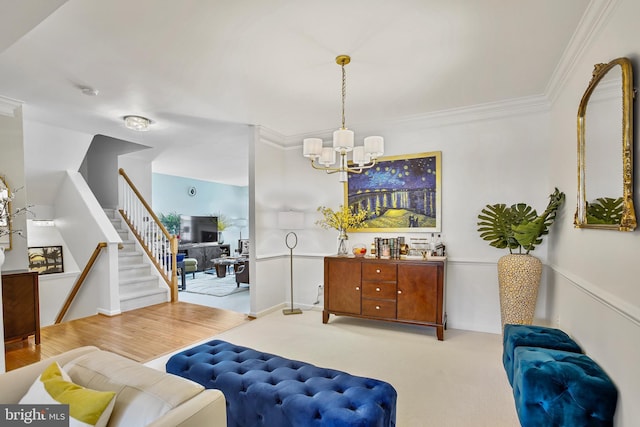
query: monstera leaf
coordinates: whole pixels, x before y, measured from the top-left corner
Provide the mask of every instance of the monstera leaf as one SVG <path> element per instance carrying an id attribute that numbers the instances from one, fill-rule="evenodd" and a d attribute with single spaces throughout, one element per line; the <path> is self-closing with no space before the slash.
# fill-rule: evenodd
<path id="1" fill-rule="evenodd" d="M 546 209 L 542 214 L 530 222 L 523 222 L 512 227 L 514 232 L 514 237 L 518 242 L 527 252 L 535 249 L 535 246 L 542 243 L 542 236 L 547 235 L 550 227 L 555 220 L 557 210 L 564 200 L 565 195 L 556 188 L 554 192 L 550 195 L 550 199 Z"/>
<path id="2" fill-rule="evenodd" d="M 529 206 L 523 203 L 519 203 L 508 207 L 504 204 L 487 205 L 478 216 L 479 221 L 477 223 L 481 238 L 490 242 L 490 245 L 500 249 L 509 248 L 509 250 L 520 248 L 520 245 L 514 237 L 513 225 L 517 225 L 525 221 L 531 221 L 537 217 L 536 211 Z"/>
<path id="3" fill-rule="evenodd" d="M 534 249 L 536 245 L 542 243 L 542 236 L 548 234 L 549 228 L 555 220 L 556 212 L 559 207 L 564 201 L 565 195 L 556 188 L 550 196 L 550 200 L 544 212 L 539 217 L 535 210 L 525 203 L 519 203 L 508 207 L 504 204 L 487 205 L 478 216 L 478 230 L 482 239 L 489 241 L 490 245 L 500 249 L 508 248 L 511 254 L 515 248 L 522 252 L 523 247 L 527 253 Z"/>
<path id="4" fill-rule="evenodd" d="M 605 197 L 596 199 L 595 201 L 587 205 L 587 222 L 590 224 L 620 224 L 622 220 L 623 208 L 623 201 L 622 197 L 614 199 L 614 198 Z"/>

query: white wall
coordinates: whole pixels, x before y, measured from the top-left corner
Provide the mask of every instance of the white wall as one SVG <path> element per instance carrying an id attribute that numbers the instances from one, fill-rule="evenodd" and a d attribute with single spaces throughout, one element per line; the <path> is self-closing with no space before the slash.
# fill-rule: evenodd
<path id="1" fill-rule="evenodd" d="M 277 228 L 277 212 L 288 208 L 288 193 L 284 179 L 285 167 L 283 151 L 277 144 L 281 142 L 280 137 L 263 128 L 256 128 L 250 151 L 250 161 L 254 166 L 250 171 L 249 181 L 250 235 L 251 244 L 250 251 L 253 262 L 250 269 L 251 293 L 251 313 L 257 315 L 273 308 L 280 307 L 288 298 L 289 275 L 285 275 L 285 265 L 283 255 L 286 250 L 283 231 Z"/>
<path id="2" fill-rule="evenodd" d="M 12 191 L 18 189 L 18 191 L 14 191 L 14 198 L 12 204 L 12 211 L 27 206 L 27 194 L 28 190 L 26 187 L 24 165 L 25 158 L 24 151 L 22 106 L 3 101 L 0 97 L 0 107 L 8 106 L 5 111 L 12 111 L 6 114 L 0 114 L 0 151 L 0 175 L 4 176 L 6 183 Z M 22 235 L 15 234 L 11 235 L 12 249 L 5 251 L 6 259 L 3 267 L 3 271 L 28 269 L 27 248 L 27 231 L 26 226 L 27 214 L 15 216 L 12 221 L 12 227 L 13 231 L 22 230 Z"/>
<path id="3" fill-rule="evenodd" d="M 224 215 L 228 222 L 228 226 L 223 233 L 224 244 L 229 244 L 232 255 L 238 247 L 238 240 L 241 234 L 244 239 L 248 238 L 248 228 L 246 224 L 249 213 L 249 187 L 229 185 L 216 182 L 206 181 L 191 178 L 154 173 L 152 177 L 153 210 L 156 215 L 167 214 L 175 212 L 180 215 L 197 216 L 207 216 L 220 214 Z M 187 193 L 190 187 L 196 187 L 196 194 L 193 196 Z M 237 225 L 243 218 L 243 228 Z"/>
<path id="4" fill-rule="evenodd" d="M 29 120 L 29 106 L 25 106 L 24 135 L 24 146 L 25 170 L 28 189 L 28 199 L 36 218 L 41 219 L 53 219 L 52 207 L 55 201 L 55 196 L 66 174 L 66 170 L 78 170 L 91 143 L 92 135 L 42 123 Z"/>
<path id="5" fill-rule="evenodd" d="M 444 117 L 437 120 L 418 120 L 377 129 L 355 128 L 356 141 L 371 133 L 385 136 L 386 156 L 436 151 L 442 151 L 442 235 L 445 241 L 449 258 L 447 270 L 447 309 L 449 327 L 498 333 L 501 329 L 497 281 L 497 259 L 509 252 L 493 248 L 479 237 L 476 226 L 478 213 L 486 204 L 526 202 L 542 212 L 555 185 L 548 180 L 549 116 L 536 98 L 515 108 L 509 103 L 494 107 L 491 118 L 475 109 L 457 112 L 455 117 Z M 302 305 L 315 303 L 318 284 L 323 282 L 323 256 L 336 253 L 337 231 L 320 229 L 315 223 L 320 217 L 316 210 L 321 204 L 335 208 L 344 201 L 344 190 L 337 177 L 311 169 L 299 148 L 284 151 L 286 199 L 290 208 L 305 212 L 306 229 L 298 232 L 299 244 L 296 261 L 304 267 L 304 274 L 295 280 L 295 301 Z M 370 244 L 379 233 L 354 232 L 349 235 L 350 244 L 361 243 Z M 546 244 L 542 244 L 534 253 L 546 261 Z M 539 304 L 538 317 L 546 316 L 544 304 Z M 416 237 L 420 233 L 401 233 L 407 237 Z M 545 298 L 544 277 L 540 297 Z"/>
<path id="6" fill-rule="evenodd" d="M 131 155 L 122 155 L 118 157 L 118 169 L 122 168 L 149 205 L 152 205 L 152 164 L 145 160 L 141 160 Z M 121 200 L 119 200 L 118 206 L 122 206 Z M 120 197 L 122 196 L 120 191 L 118 191 Z M 120 183 L 122 178 L 118 178 Z"/>
<path id="7" fill-rule="evenodd" d="M 635 0 L 612 1 L 611 14 L 602 23 L 602 27 L 593 33 L 591 41 L 586 45 L 552 107 L 551 115 L 550 180 L 556 183 L 567 192 L 567 203 L 562 212 L 550 245 L 551 278 L 549 277 L 551 312 L 548 318 L 577 339 L 590 356 L 600 364 L 616 383 L 620 393 L 616 417 L 616 426 L 636 426 L 640 417 L 640 366 L 640 288 L 638 284 L 640 265 L 637 260 L 640 247 L 640 231 L 626 232 L 580 229 L 573 228 L 573 217 L 576 207 L 577 191 L 576 116 L 579 102 L 590 79 L 594 64 L 607 62 L 621 56 L 629 57 L 633 61 L 636 83 L 640 67 L 640 31 L 636 22 L 640 12 L 640 3 Z M 621 188 L 620 170 L 610 173 L 614 184 Z M 639 187 L 637 161 L 634 184 L 637 195 Z M 637 100 L 634 104 L 636 127 L 640 111 Z M 620 153 L 621 143 L 615 143 L 610 149 Z M 640 199 L 636 194 L 635 201 L 637 213 Z M 639 143 L 636 139 L 635 148 L 637 157 Z"/>

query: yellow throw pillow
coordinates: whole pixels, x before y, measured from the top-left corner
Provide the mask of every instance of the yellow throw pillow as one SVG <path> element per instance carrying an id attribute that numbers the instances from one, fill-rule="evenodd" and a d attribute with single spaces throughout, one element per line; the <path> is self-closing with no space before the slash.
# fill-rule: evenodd
<path id="1" fill-rule="evenodd" d="M 88 389 L 73 383 L 67 374 L 60 367 L 57 362 L 53 362 L 36 380 L 19 403 L 24 404 L 69 404 L 70 426 L 90 426 L 103 427 L 107 424 L 115 403 L 115 392 L 105 392 Z"/>

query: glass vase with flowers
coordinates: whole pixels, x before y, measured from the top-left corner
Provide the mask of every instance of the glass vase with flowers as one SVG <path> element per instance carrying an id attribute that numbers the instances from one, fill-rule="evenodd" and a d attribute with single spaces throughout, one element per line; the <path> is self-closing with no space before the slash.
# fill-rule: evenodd
<path id="1" fill-rule="evenodd" d="M 317 209 L 324 217 L 320 220 L 316 221 L 316 224 L 326 229 L 332 228 L 338 231 L 338 247 L 337 256 L 348 256 L 349 254 L 347 230 L 351 230 L 366 227 L 366 221 L 370 212 L 366 209 L 355 210 L 348 206 L 340 205 L 338 209 L 334 211 L 333 209 L 327 207 L 321 206 Z"/>

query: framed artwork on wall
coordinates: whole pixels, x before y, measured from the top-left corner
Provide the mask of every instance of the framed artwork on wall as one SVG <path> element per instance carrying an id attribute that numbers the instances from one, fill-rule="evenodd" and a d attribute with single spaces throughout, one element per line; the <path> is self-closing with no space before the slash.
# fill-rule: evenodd
<path id="1" fill-rule="evenodd" d="M 345 192 L 345 204 L 356 212 L 366 208 L 370 212 L 365 228 L 349 231 L 370 232 L 441 232 L 441 151 L 385 157 L 381 157 L 375 166 L 360 173 L 348 173 L 348 181 L 344 184 Z"/>
<path id="2" fill-rule="evenodd" d="M 44 247 L 28 247 L 29 270 L 38 272 L 39 275 L 56 273 L 60 273 L 64 272 L 63 259 L 62 246 L 48 246 Z"/>

